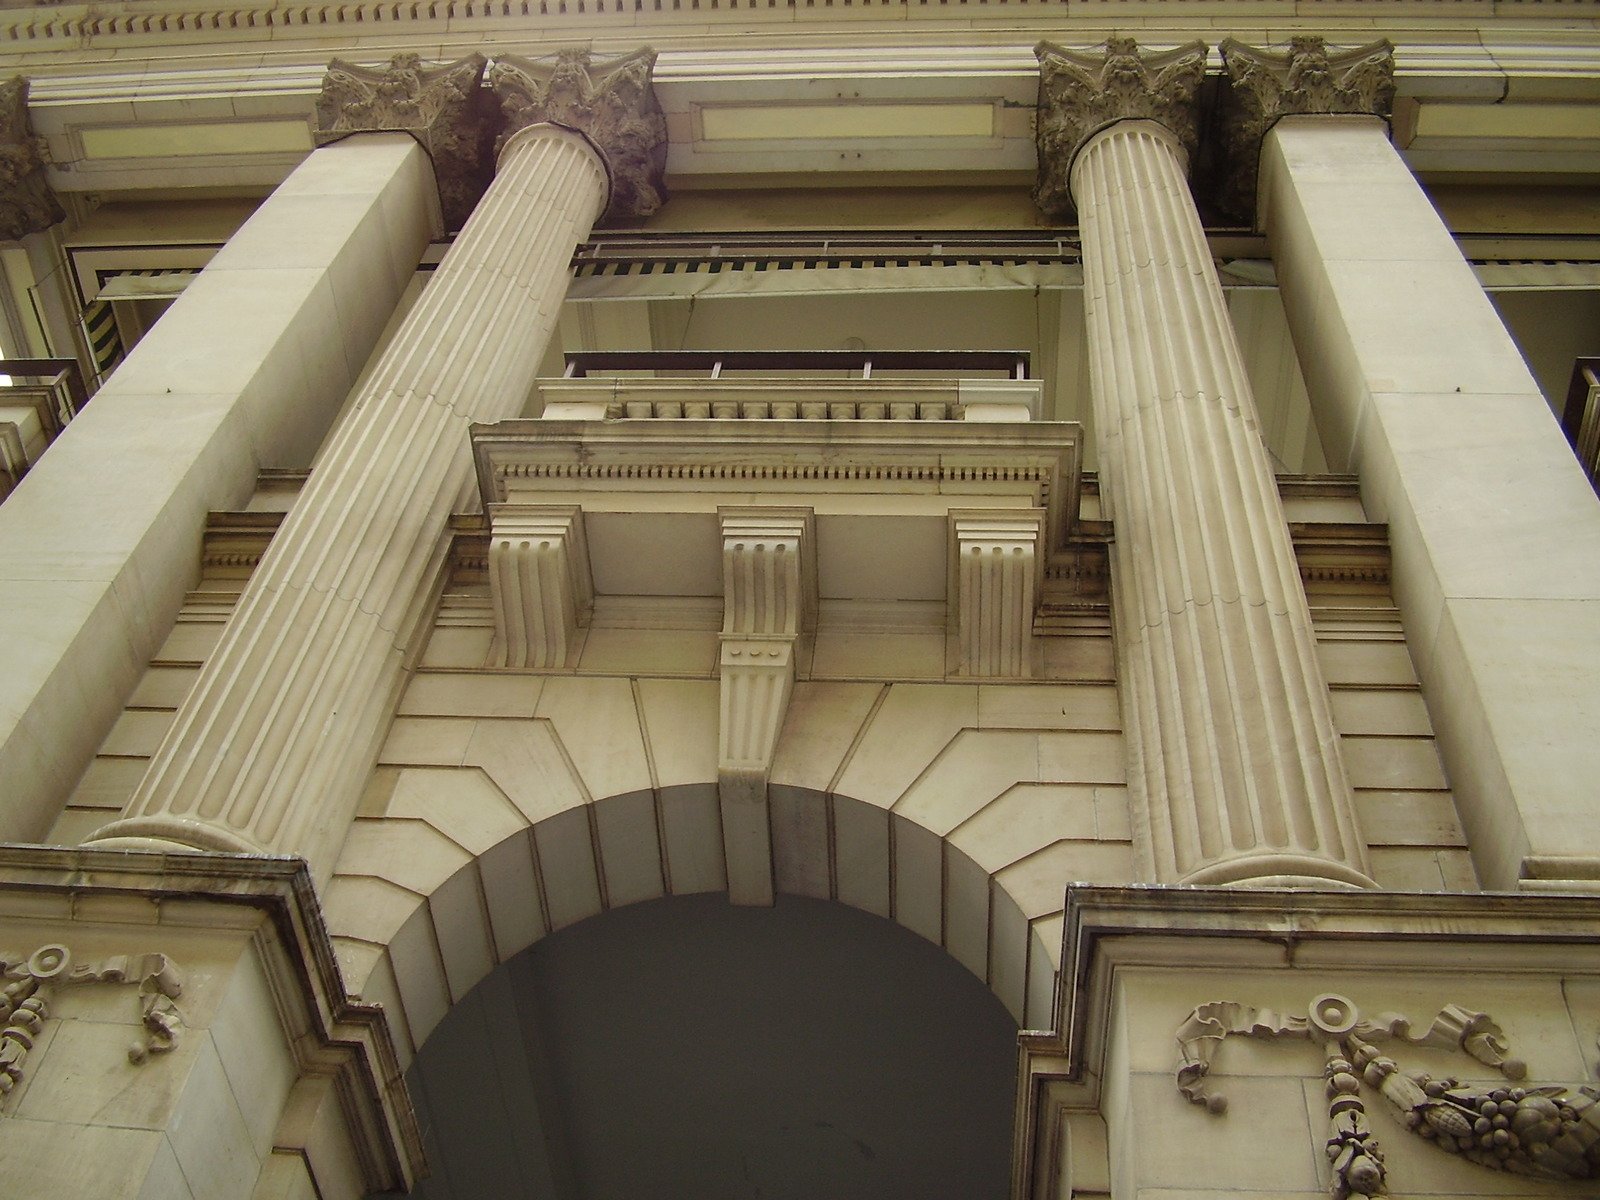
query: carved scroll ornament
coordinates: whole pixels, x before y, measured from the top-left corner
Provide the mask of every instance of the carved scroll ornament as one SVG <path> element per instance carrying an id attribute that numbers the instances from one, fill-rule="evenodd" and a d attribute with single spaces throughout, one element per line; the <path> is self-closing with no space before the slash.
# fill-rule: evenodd
<path id="1" fill-rule="evenodd" d="M 1354 49 L 1330 51 L 1321 37 L 1294 37 L 1283 54 L 1259 50 L 1232 39 L 1222 41 L 1220 48 L 1230 83 L 1230 94 L 1223 108 L 1223 132 L 1229 167 L 1221 201 L 1240 217 L 1254 212 L 1261 143 L 1272 126 L 1285 115 L 1371 115 L 1389 119 L 1395 95 L 1393 45 L 1385 39 Z"/>
<path id="2" fill-rule="evenodd" d="M 48 228 L 63 219 L 65 214 L 48 182 L 40 140 L 32 134 L 27 111 L 28 80 L 18 76 L 0 85 L 0 240 L 16 240 Z"/>
<path id="3" fill-rule="evenodd" d="M 500 55 L 489 73 L 490 84 L 500 101 L 505 124 L 496 151 L 517 131 L 530 125 L 546 122 L 577 130 L 586 136 L 602 155 L 610 176 L 611 198 L 603 220 L 612 223 L 633 221 L 652 215 L 666 200 L 665 172 L 668 141 L 666 121 L 652 86 L 656 52 L 648 48 L 608 60 L 594 60 L 583 50 L 565 50 L 548 59 L 532 60 L 513 55 Z"/>
<path id="4" fill-rule="evenodd" d="M 400 54 L 383 67 L 369 68 L 334 59 L 329 65 L 316 106 L 315 142 L 321 146 L 357 132 L 406 132 L 415 138 L 432 159 L 446 227 L 460 228 L 484 192 L 494 171 L 488 144 L 492 137 L 490 100 L 480 87 L 487 60 L 477 53 L 447 64 L 425 66 L 417 54 Z"/>
<path id="5" fill-rule="evenodd" d="M 1164 52 L 1140 52 L 1133 38 L 1110 38 L 1100 50 L 1071 50 L 1043 40 L 1034 48 L 1040 67 L 1036 128 L 1038 170 L 1034 192 L 1035 203 L 1047 214 L 1068 214 L 1073 208 L 1069 175 L 1074 156 L 1092 134 L 1122 119 L 1144 119 L 1159 123 L 1175 134 L 1191 158 L 1198 144 L 1196 96 L 1206 69 L 1206 46 L 1199 41 Z"/>
<path id="6" fill-rule="evenodd" d="M 95 961 L 75 963 L 67 946 L 47 943 L 25 957 L 8 953 L 0 955 L 0 972 L 7 981 L 0 998 L 0 1095 L 10 1093 L 25 1077 L 25 1063 L 46 1020 L 57 988 L 92 983 L 137 984 L 143 1036 L 128 1047 L 128 1059 L 138 1065 L 151 1055 L 169 1052 L 177 1045 L 183 1021 L 175 1000 L 182 994 L 182 979 L 174 963 L 164 954 L 118 955 Z"/>
<path id="7" fill-rule="evenodd" d="M 1305 1017 L 1228 1002 L 1198 1006 L 1177 1032 L 1181 1062 L 1177 1074 L 1179 1091 L 1217 1116 L 1226 1111 L 1226 1099 L 1208 1089 L 1205 1082 L 1216 1053 L 1227 1036 L 1322 1042 L 1324 1047 L 1330 1133 L 1326 1148 L 1332 1167 L 1334 1200 L 1375 1196 L 1385 1191 L 1386 1167 L 1376 1139 L 1367 1125 L 1361 1087 L 1374 1089 L 1393 1106 L 1407 1130 L 1444 1151 L 1490 1169 L 1546 1180 L 1600 1179 L 1600 1091 L 1586 1085 L 1510 1086 L 1527 1074 L 1524 1062 L 1510 1056 L 1502 1031 L 1488 1015 L 1451 1005 L 1440 1011 L 1426 1030 L 1416 1034 L 1406 1017 L 1388 1013 L 1367 1021 L 1348 998 L 1328 993 L 1313 1000 Z M 1510 1082 L 1505 1086 L 1469 1083 L 1407 1071 L 1377 1047 L 1383 1040 L 1460 1051 L 1499 1071 Z"/>

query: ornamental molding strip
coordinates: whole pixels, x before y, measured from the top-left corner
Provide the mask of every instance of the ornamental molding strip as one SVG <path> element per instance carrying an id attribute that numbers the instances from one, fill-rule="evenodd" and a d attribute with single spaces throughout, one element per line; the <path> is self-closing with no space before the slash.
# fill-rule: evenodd
<path id="1" fill-rule="evenodd" d="M 1038 170 L 1033 197 L 1041 210 L 1055 217 L 1073 212 L 1069 175 L 1076 154 L 1093 134 L 1124 119 L 1154 120 L 1174 134 L 1192 161 L 1199 143 L 1196 97 L 1206 71 L 1207 47 L 1198 41 L 1165 51 L 1141 52 L 1133 38 L 1114 36 L 1097 49 L 1073 50 L 1042 40 L 1034 49 L 1040 68 L 1036 133 Z"/>
<path id="2" fill-rule="evenodd" d="M 1313 998 L 1304 1017 L 1231 1002 L 1214 1002 L 1198 1006 L 1176 1032 L 1179 1050 L 1178 1089 L 1188 1099 L 1218 1116 L 1227 1110 L 1226 1098 L 1207 1090 L 1204 1082 L 1224 1038 L 1235 1035 L 1271 1040 L 1307 1040 L 1324 1046 L 1329 1133 L 1326 1149 L 1333 1170 L 1333 1200 L 1364 1199 L 1387 1191 L 1384 1157 L 1367 1123 L 1361 1089 L 1363 1083 L 1391 1104 L 1407 1130 L 1445 1152 L 1490 1169 L 1542 1180 L 1589 1180 L 1600 1170 L 1600 1092 L 1585 1084 L 1527 1087 L 1510 1085 L 1526 1076 L 1526 1064 L 1510 1055 L 1502 1030 L 1487 1014 L 1448 1004 L 1420 1034 L 1402 1014 L 1387 1013 L 1365 1020 L 1350 999 L 1331 993 Z M 1376 1047 L 1382 1040 L 1461 1052 L 1501 1073 L 1508 1086 L 1465 1082 L 1406 1070 Z"/>
<path id="3" fill-rule="evenodd" d="M 386 67 L 367 68 L 335 58 L 329 65 L 315 107 L 314 140 L 319 147 L 360 132 L 404 132 L 414 137 L 432 160 L 446 229 L 460 229 L 492 179 L 492 98 L 480 87 L 488 60 L 476 53 L 447 64 L 426 67 L 416 53 L 396 54 Z"/>
<path id="4" fill-rule="evenodd" d="M 1227 169 L 1221 200 L 1226 209 L 1240 216 L 1251 216 L 1255 209 L 1259 157 L 1262 140 L 1280 118 L 1293 115 L 1370 115 L 1390 120 L 1395 93 L 1394 46 L 1384 39 L 1356 48 L 1330 51 L 1322 36 L 1291 37 L 1287 51 L 1280 53 L 1257 49 L 1230 38 L 1219 44 L 1230 86 L 1223 105 L 1222 128 Z"/>
<path id="5" fill-rule="evenodd" d="M 489 72 L 489 82 L 500 102 L 504 125 L 495 149 L 498 154 L 512 135 L 528 125 L 553 123 L 582 133 L 598 149 L 610 176 L 610 198 L 602 224 L 632 223 L 654 214 L 667 200 L 665 177 L 668 143 L 666 119 L 654 91 L 653 71 L 657 56 L 653 49 L 645 48 L 619 57 L 596 60 L 585 50 L 565 50 L 548 59 L 534 60 L 508 54 L 499 56 Z"/>
<path id="6" fill-rule="evenodd" d="M 0 240 L 16 240 L 44 230 L 64 219 L 65 213 L 48 182 L 41 138 L 34 137 L 27 111 L 28 79 L 18 76 L 0 85 Z"/>

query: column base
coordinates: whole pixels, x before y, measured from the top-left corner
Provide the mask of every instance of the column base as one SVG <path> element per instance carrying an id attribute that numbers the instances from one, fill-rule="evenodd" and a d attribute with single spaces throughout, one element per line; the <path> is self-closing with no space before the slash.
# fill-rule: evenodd
<path id="1" fill-rule="evenodd" d="M 1299 888 L 1323 890 L 1375 890 L 1379 885 L 1363 873 L 1345 864 L 1308 855 L 1280 854 L 1248 855 L 1213 863 L 1190 872 L 1176 882 L 1191 886 L 1221 886 L 1247 888 Z"/>

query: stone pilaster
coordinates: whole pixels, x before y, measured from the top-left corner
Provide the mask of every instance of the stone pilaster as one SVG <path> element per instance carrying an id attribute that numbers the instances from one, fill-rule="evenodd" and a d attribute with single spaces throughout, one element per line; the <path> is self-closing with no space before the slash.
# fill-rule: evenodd
<path id="1" fill-rule="evenodd" d="M 0 240 L 16 240 L 44 230 L 64 219 L 65 214 L 48 182 L 40 140 L 33 135 L 27 112 L 28 81 L 19 75 L 0 85 Z"/>
<path id="2" fill-rule="evenodd" d="M 594 602 L 582 509 L 576 506 L 502 505 L 492 513 L 488 565 L 496 632 L 489 659 L 495 665 L 518 668 L 557 669 L 575 665 L 581 628 L 587 625 Z"/>
<path id="3" fill-rule="evenodd" d="M 806 509 L 724 508 L 721 513 L 725 613 L 721 641 L 718 781 L 730 899 L 735 903 L 771 904 L 774 891 L 767 787 L 777 743 L 794 686 L 796 640 L 815 610 L 814 516 Z"/>
<path id="4" fill-rule="evenodd" d="M 502 144 L 521 128 L 534 123 L 549 123 L 579 131 L 601 149 L 610 176 L 611 198 L 601 223 L 624 223 L 650 216 L 666 202 L 665 172 L 668 143 L 666 123 L 651 82 L 656 53 L 647 48 L 614 59 L 594 61 L 586 51 L 567 49 L 548 59 L 532 60 L 509 54 L 499 56 L 490 72 L 490 82 L 500 102 L 505 131 L 501 136 Z"/>
<path id="5" fill-rule="evenodd" d="M 433 162 L 445 228 L 459 230 L 481 197 L 494 173 L 492 151 L 492 98 L 480 87 L 487 60 L 477 53 L 448 64 L 426 67 L 415 53 L 395 56 L 386 67 L 370 68 L 335 59 L 329 65 L 316 106 L 314 138 L 319 146 L 362 132 L 404 132 L 415 138 Z"/>
<path id="6" fill-rule="evenodd" d="M 96 840 L 116 844 L 302 854 L 324 875 L 342 842 L 387 723 L 445 546 L 449 513 L 471 478 L 468 427 L 516 415 L 530 391 L 566 290 L 570 256 L 607 204 L 607 171 L 592 139 L 542 123 L 520 129 L 502 145 L 497 176 L 370 376 L 252 580 L 121 820 L 101 831 Z"/>
<path id="7" fill-rule="evenodd" d="M 1073 127 L 1081 131 L 1068 178 L 1080 217 L 1095 416 L 1101 439 L 1102 496 L 1114 523 L 1113 580 L 1121 688 L 1131 753 L 1130 780 L 1139 838 L 1158 882 L 1370 886 L 1304 595 L 1246 376 L 1203 230 L 1185 181 L 1185 118 L 1176 132 L 1150 116 L 1184 106 L 1204 65 L 1203 47 L 1158 56 L 1140 73 L 1132 43 L 1113 42 L 1099 76 L 1073 60 L 1083 88 L 1108 80 L 1110 95 L 1049 116 L 1063 150 Z M 1130 119 L 1106 123 L 1122 95 L 1131 96 Z M 1040 178 L 1058 179 L 1063 166 L 1046 163 Z"/>
<path id="8" fill-rule="evenodd" d="M 1262 141 L 1275 124 L 1285 116 L 1332 114 L 1390 117 L 1395 92 L 1392 44 L 1385 39 L 1357 48 L 1330 51 L 1321 37 L 1294 37 L 1285 52 L 1277 53 L 1251 47 L 1229 38 L 1219 45 L 1231 85 L 1224 100 L 1222 126 L 1228 170 L 1221 200 L 1228 210 L 1246 218 L 1255 213 L 1258 170 Z"/>

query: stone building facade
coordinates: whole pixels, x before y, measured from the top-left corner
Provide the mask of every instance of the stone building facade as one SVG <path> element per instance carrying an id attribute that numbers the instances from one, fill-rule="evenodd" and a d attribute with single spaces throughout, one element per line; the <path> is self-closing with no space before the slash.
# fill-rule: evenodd
<path id="1" fill-rule="evenodd" d="M 16 386 L 1 396 L 0 606 L 7 633 L 0 683 L 0 1196 L 255 1198 L 937 1195 L 1192 1200 L 1233 1194 L 1580 1196 L 1600 1172 L 1600 803 L 1600 507 L 1579 455 L 1600 345 L 1600 19 L 1583 3 L 1156 3 L 664 2 L 125 3 L 0 9 L 6 111 L 0 340 Z M 981 1126 L 1011 1137 L 975 1166 L 965 1136 Z M 967 1018 L 969 1001 L 1001 1027 L 998 1056 Z M 717 1118 L 735 1086 L 702 1059 L 759 1079 Z M 870 1005 L 836 949 L 884 988 Z M 811 1036 L 796 1060 L 755 1048 Z"/>

